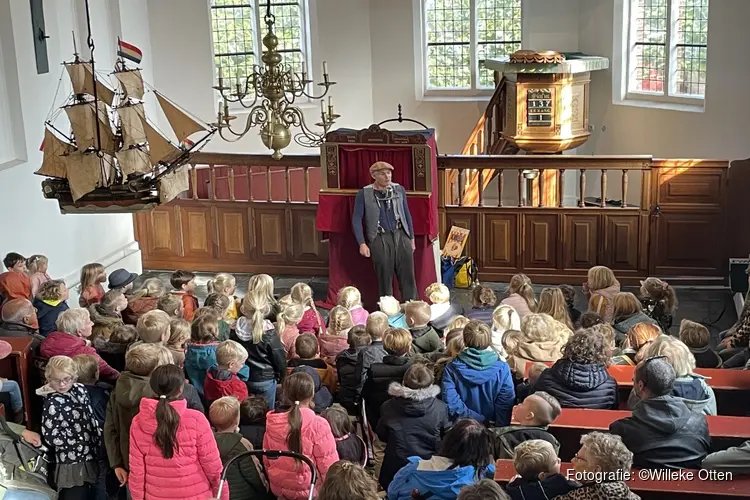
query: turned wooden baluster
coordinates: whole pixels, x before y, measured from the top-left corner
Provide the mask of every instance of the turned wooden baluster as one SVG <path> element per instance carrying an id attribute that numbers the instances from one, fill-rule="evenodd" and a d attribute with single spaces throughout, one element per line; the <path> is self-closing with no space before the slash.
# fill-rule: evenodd
<path id="1" fill-rule="evenodd" d="M 304 179 L 305 203 L 310 203 L 309 174 L 309 167 L 304 167 Z"/>
<path id="2" fill-rule="evenodd" d="M 563 207 L 564 205 L 563 201 L 564 193 L 564 177 L 565 169 L 558 169 L 558 177 L 557 181 L 558 187 L 558 207 Z"/>
<path id="3" fill-rule="evenodd" d="M 580 171 L 579 186 L 580 192 L 578 204 L 579 207 L 585 207 L 585 200 L 584 202 L 585 194 L 586 182 L 585 175 L 586 171 L 582 169 Z"/>
<path id="4" fill-rule="evenodd" d="M 459 171 L 458 178 L 459 182 L 458 183 L 458 206 L 463 206 L 464 190 L 466 171 Z"/>
<path id="5" fill-rule="evenodd" d="M 478 206 L 480 207 L 484 206 L 483 193 L 483 186 L 484 178 L 483 169 L 479 169 L 478 172 L 478 183 L 477 187 L 478 191 Z"/>
<path id="6" fill-rule="evenodd" d="M 284 175 L 285 179 L 286 197 L 286 202 L 289 203 L 291 202 L 291 192 L 290 173 L 289 166 L 285 167 Z"/>
<path id="7" fill-rule="evenodd" d="M 601 174 L 601 198 L 600 207 L 605 209 L 606 205 L 607 180 L 607 174 L 606 170 L 602 169 Z"/>
<path id="8" fill-rule="evenodd" d="M 517 185 L 518 193 L 518 207 L 523 207 L 524 205 L 523 193 L 524 183 L 524 178 L 523 174 L 521 170 L 518 170 L 518 181 Z"/>
<path id="9" fill-rule="evenodd" d="M 192 164 L 191 167 L 191 171 L 192 193 L 192 199 L 198 199 L 197 184 L 197 174 L 196 165 Z"/>
<path id="10" fill-rule="evenodd" d="M 504 170 L 500 169 L 502 170 L 499 170 L 498 179 L 498 207 L 502 207 L 503 205 L 502 197 L 503 193 L 503 188 Z"/>
<path id="11" fill-rule="evenodd" d="M 626 198 L 627 200 L 628 182 L 628 170 L 623 170 L 622 175 L 622 202 L 621 206 L 622 208 L 626 208 L 627 207 L 627 203 Z"/>
<path id="12" fill-rule="evenodd" d="M 215 167 L 212 163 L 210 166 L 209 164 L 210 182 L 209 200 L 215 200 L 215 184 L 216 180 L 215 171 Z"/>
<path id="13" fill-rule="evenodd" d="M 544 195 L 544 170 L 539 168 L 539 173 L 537 178 L 538 180 L 538 207 L 544 207 L 544 203 L 543 199 Z"/>
<path id="14" fill-rule="evenodd" d="M 266 185 L 267 193 L 267 202 L 272 202 L 272 188 L 271 171 L 271 167 L 267 166 L 265 166 Z"/>
<path id="15" fill-rule="evenodd" d="M 245 166 L 247 174 L 247 181 L 248 197 L 248 201 L 252 202 L 253 200 L 252 183 L 252 167 L 250 166 Z"/>
<path id="16" fill-rule="evenodd" d="M 229 195 L 230 201 L 236 201 L 235 194 L 235 188 L 234 167 L 230 165 L 228 172 Z"/>

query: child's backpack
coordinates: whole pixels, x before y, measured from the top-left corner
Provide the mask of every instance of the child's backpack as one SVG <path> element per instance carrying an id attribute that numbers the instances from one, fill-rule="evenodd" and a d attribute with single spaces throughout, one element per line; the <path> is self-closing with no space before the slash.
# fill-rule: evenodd
<path id="1" fill-rule="evenodd" d="M 443 257 L 441 266 L 442 276 L 442 281 L 449 289 L 454 288 L 460 288 L 465 289 L 469 288 L 478 282 L 478 268 L 472 258 L 466 256 L 458 259 Z"/>

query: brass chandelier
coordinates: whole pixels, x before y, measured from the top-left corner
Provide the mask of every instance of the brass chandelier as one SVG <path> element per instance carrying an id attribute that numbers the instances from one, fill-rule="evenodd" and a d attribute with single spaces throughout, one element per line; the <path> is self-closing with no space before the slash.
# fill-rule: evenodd
<path id="1" fill-rule="evenodd" d="M 278 39 L 274 32 L 275 17 L 271 12 L 271 2 L 269 2 L 264 20 L 268 30 L 262 41 L 266 49 L 261 58 L 265 66 L 253 65 L 253 73 L 245 79 L 244 86 L 238 81 L 235 87 L 225 86 L 221 67 L 219 67 L 218 86 L 212 87 L 220 93 L 222 100 L 217 117 L 217 126 L 219 134 L 225 141 L 235 142 L 245 136 L 252 128 L 259 126 L 261 139 L 264 145 L 273 151 L 272 158 L 281 159 L 283 155 L 281 151 L 291 143 L 292 137 L 291 127 L 296 127 L 300 130 L 293 137 L 296 143 L 304 147 L 317 147 L 322 143 L 326 134 L 340 115 L 334 113 L 332 101 L 330 97 L 326 106 L 324 99 L 334 82 L 330 80 L 326 62 L 323 62 L 323 81 L 317 84 L 325 89 L 319 97 L 307 92 L 307 86 L 313 82 L 309 77 L 303 61 L 301 74 L 294 72 L 292 67 L 283 64 L 283 55 L 277 51 Z M 314 125 L 323 129 L 321 133 L 313 131 L 306 122 L 302 110 L 294 104 L 297 98 L 306 98 L 321 101 L 320 121 Z M 244 108 L 249 109 L 247 119 L 243 131 L 232 130 L 231 123 L 237 117 L 230 114 L 229 103 L 238 103 Z"/>

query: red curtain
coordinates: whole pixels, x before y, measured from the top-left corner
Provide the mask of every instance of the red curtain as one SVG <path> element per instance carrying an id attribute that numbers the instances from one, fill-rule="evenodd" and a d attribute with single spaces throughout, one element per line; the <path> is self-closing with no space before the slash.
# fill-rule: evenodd
<path id="1" fill-rule="evenodd" d="M 340 189 L 359 189 L 373 182 L 369 172 L 369 166 L 378 161 L 384 161 L 394 166 L 392 181 L 399 184 L 409 191 L 413 185 L 412 152 L 411 148 L 405 147 L 395 148 L 388 146 L 369 146 L 365 147 L 357 146 L 343 146 L 339 146 L 339 171 Z"/>

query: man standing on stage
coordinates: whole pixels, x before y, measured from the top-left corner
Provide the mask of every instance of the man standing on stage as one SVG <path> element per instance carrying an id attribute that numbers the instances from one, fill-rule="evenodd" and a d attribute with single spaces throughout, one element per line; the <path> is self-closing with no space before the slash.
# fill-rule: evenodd
<path id="1" fill-rule="evenodd" d="M 360 255 L 372 258 L 378 280 L 379 296 L 393 296 L 393 275 L 395 270 L 400 289 L 402 301 L 417 299 L 413 254 L 415 246 L 412 220 L 406 200 L 406 191 L 402 186 L 391 182 L 393 165 L 380 161 L 373 164 L 369 170 L 374 182 L 360 189 L 356 197 L 354 211 L 352 219 L 353 231 L 359 245 Z"/>

